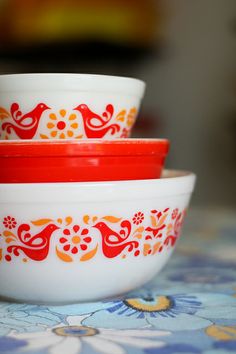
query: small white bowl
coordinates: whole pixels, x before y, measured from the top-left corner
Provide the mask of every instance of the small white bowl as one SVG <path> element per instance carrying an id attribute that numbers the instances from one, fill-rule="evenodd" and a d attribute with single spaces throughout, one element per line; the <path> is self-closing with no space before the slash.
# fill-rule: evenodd
<path id="1" fill-rule="evenodd" d="M 0 139 L 4 140 L 35 139 L 88 139 L 92 138 L 111 139 L 128 137 L 135 122 L 145 90 L 145 83 L 141 80 L 130 78 L 101 75 L 77 74 L 17 74 L 13 75 L 0 75 Z"/>
<path id="2" fill-rule="evenodd" d="M 170 256 L 179 237 L 185 214 L 195 182 L 195 174 L 178 171 L 166 171 L 162 179 L 154 180 L 74 183 L 28 184 L 0 184 L 0 247 L 1 251 L 0 274 L 0 296 L 22 301 L 44 303 L 63 303 L 98 299 L 120 294 L 140 286 L 150 280 L 165 264 Z"/>

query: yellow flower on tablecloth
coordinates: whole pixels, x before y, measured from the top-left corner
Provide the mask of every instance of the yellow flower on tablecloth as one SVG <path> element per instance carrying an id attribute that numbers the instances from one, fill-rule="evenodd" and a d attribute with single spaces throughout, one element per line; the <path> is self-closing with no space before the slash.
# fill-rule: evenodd
<path id="1" fill-rule="evenodd" d="M 225 341 L 236 340 L 236 326 L 228 326 L 214 325 L 210 325 L 206 330 L 206 332 L 209 336 L 219 340 Z"/>

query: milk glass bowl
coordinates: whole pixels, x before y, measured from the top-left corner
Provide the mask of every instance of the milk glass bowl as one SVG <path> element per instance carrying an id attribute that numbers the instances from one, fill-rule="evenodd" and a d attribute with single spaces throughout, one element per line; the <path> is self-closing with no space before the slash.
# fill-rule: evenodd
<path id="1" fill-rule="evenodd" d="M 1 252 L 0 273 L 0 295 L 7 298 L 28 302 L 57 304 L 100 299 L 124 293 L 144 284 L 160 271 L 170 257 L 180 235 L 181 229 L 195 181 L 195 174 L 179 171 L 165 171 L 163 178 L 150 180 L 66 183 L 22 184 L 0 184 L 0 248 Z"/>
<path id="2" fill-rule="evenodd" d="M 13 75 L 0 75 L 0 139 L 5 140 L 40 139 L 112 139 L 129 137 L 137 116 L 145 88 L 145 83 L 139 79 L 101 75 L 77 74 L 15 74 Z"/>

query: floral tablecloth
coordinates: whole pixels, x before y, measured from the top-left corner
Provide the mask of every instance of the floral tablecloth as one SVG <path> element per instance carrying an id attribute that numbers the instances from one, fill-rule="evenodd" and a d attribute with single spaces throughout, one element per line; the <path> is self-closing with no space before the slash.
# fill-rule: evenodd
<path id="1" fill-rule="evenodd" d="M 97 353 L 118 354 L 167 354 L 192 353 L 217 354 L 236 353 L 236 215 L 233 211 L 215 210 L 192 210 L 187 217 L 184 232 L 175 252 L 165 269 L 154 279 L 142 288 L 132 292 L 124 298 L 118 298 L 103 302 L 87 303 L 62 306 L 41 306 L 0 302 L 0 353 L 11 354 L 21 353 L 48 354 L 93 354 Z"/>

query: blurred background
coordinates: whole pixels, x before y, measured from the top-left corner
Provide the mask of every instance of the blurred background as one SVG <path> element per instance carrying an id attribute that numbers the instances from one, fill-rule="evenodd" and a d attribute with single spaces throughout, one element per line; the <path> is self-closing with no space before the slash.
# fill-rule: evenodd
<path id="1" fill-rule="evenodd" d="M 96 73 L 137 77 L 146 81 L 147 89 L 141 112 L 134 133 L 134 137 L 168 137 L 171 142 L 171 149 L 167 164 L 169 168 L 192 170 L 198 174 L 197 188 L 192 203 L 201 206 L 236 207 L 236 51 L 236 0 L 230 0 L 101 0 L 0 0 L 0 73 L 55 72 Z"/>

